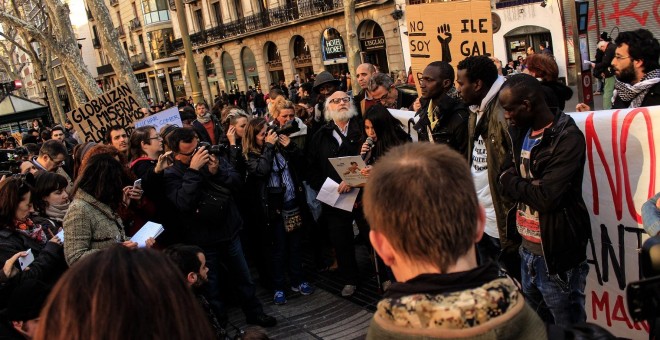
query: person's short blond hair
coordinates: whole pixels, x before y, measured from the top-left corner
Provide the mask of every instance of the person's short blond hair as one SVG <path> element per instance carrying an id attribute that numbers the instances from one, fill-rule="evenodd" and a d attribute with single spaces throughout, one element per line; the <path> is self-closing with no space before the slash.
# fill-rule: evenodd
<path id="1" fill-rule="evenodd" d="M 444 272 L 475 245 L 475 239 L 480 211 L 473 181 L 467 162 L 461 155 L 447 146 L 428 143 L 412 143 L 395 147 L 379 160 L 372 170 L 364 192 L 364 212 L 371 229 L 384 235 L 395 250 L 401 253 L 412 261 L 434 265 Z"/>

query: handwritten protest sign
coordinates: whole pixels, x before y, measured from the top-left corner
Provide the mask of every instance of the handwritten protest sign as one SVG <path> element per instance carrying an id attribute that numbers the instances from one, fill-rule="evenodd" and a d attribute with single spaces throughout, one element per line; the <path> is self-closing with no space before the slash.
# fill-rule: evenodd
<path id="1" fill-rule="evenodd" d="M 102 142 L 107 129 L 112 126 L 118 125 L 124 127 L 129 135 L 133 128 L 133 123 L 138 120 L 144 117 L 144 114 L 138 111 L 140 107 L 129 87 L 126 85 L 121 85 L 104 93 L 100 96 L 92 99 L 74 110 L 67 113 L 67 117 L 71 122 L 81 137 L 86 141 Z"/>
<path id="2" fill-rule="evenodd" d="M 146 126 L 151 126 L 155 127 L 156 131 L 160 131 L 163 126 L 170 125 L 177 125 L 175 126 L 183 127 L 179 112 L 177 107 L 173 107 L 168 109 L 151 116 L 149 116 L 140 120 L 135 123 L 135 128 Z"/>
<path id="3" fill-rule="evenodd" d="M 586 137 L 586 161 L 582 187 L 584 199 L 590 214 L 593 238 L 587 247 L 587 256 L 590 269 L 585 292 L 587 320 L 600 325 L 617 336 L 634 339 L 648 339 L 649 326 L 647 322 L 635 323 L 630 316 L 626 301 L 625 288 L 627 284 L 640 279 L 640 259 L 638 250 L 648 235 L 644 233 L 640 213 L 642 204 L 660 189 L 656 185 L 660 180 L 658 169 L 657 151 L 660 146 L 658 139 L 660 123 L 660 106 L 644 108 L 577 113 L 570 113 Z"/>
<path id="4" fill-rule="evenodd" d="M 419 118 L 415 119 L 415 111 L 398 110 L 392 109 L 388 109 L 391 115 L 401 122 L 404 130 L 406 132 L 411 136 L 413 142 L 418 142 L 418 135 L 416 130 L 411 127 L 416 123 Z"/>
<path id="5" fill-rule="evenodd" d="M 490 1 L 483 0 L 438 2 L 432 3 L 406 6 L 406 17 L 412 70 L 415 75 L 420 75 L 428 64 L 434 61 L 448 61 L 455 69 L 459 62 L 469 56 L 482 55 L 490 56 L 493 52 L 491 5 Z M 419 92 L 418 77 L 414 77 Z"/>

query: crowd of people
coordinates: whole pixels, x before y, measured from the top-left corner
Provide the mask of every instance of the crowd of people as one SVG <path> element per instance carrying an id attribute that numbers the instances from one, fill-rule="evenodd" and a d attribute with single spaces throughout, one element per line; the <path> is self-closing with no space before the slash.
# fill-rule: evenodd
<path id="1" fill-rule="evenodd" d="M 571 117 L 562 112 L 573 93 L 558 81 L 558 66 L 549 52 L 529 55 L 522 73 L 505 76 L 498 60 L 484 56 L 467 57 L 456 65 L 434 60 L 417 76 L 421 91 L 418 98 L 399 88 L 396 81 L 370 64 L 360 64 L 355 71 L 361 91 L 355 94 L 325 70 L 298 88 L 293 102 L 283 83 L 271 87 L 266 97 L 259 88 L 250 90 L 255 107 L 230 105 L 221 95 L 214 105 L 178 103 L 183 126 L 138 127 L 129 134 L 123 126 L 109 127 L 103 143 L 80 141 L 70 123 L 48 129 L 36 122 L 12 156 L 18 168 L 0 182 L 0 289 L 1 329 L 10 338 L 60 339 L 125 338 L 225 339 L 228 335 L 228 302 L 236 300 L 249 324 L 272 328 L 277 323 L 255 295 L 257 283 L 271 291 L 273 304 L 284 305 L 291 294 L 310 295 L 316 290 L 302 265 L 306 250 L 319 271 L 337 271 L 344 298 L 353 295 L 362 285 L 355 245 L 361 242 L 372 249 L 383 296 L 372 321 L 367 338 L 466 337 L 509 339 L 546 338 L 564 332 L 577 332 L 585 322 L 586 249 L 592 228 L 581 190 L 586 149 L 584 136 Z M 616 78 L 613 108 L 649 106 L 658 98 L 660 44 L 644 29 L 618 34 L 615 56 L 608 68 Z M 344 181 L 327 159 L 360 155 L 367 166 L 359 171 L 368 181 L 355 187 Z M 359 192 L 352 210 L 340 209 L 315 199 L 328 178 L 338 183 L 337 195 Z M 141 249 L 131 237 L 149 221 L 164 225 L 164 232 Z M 642 209 L 650 233 L 658 234 L 657 196 Z M 409 131 L 388 109 L 415 110 L 414 124 Z M 35 260 L 22 269 L 20 263 L 31 256 Z M 412 143 L 411 131 L 415 130 L 419 143 Z M 259 276 L 252 277 L 248 258 Z"/>

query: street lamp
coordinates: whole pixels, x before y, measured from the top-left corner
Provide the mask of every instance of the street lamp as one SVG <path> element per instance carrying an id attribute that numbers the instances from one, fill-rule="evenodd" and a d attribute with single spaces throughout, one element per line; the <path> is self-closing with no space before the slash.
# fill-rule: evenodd
<path id="1" fill-rule="evenodd" d="M 39 78 L 39 83 L 43 90 L 43 98 L 42 98 L 46 105 L 47 111 L 48 111 L 49 123 L 51 123 L 52 125 L 53 119 L 52 114 L 51 114 L 49 102 L 47 92 L 48 81 L 45 75 L 42 75 L 40 79 Z"/>

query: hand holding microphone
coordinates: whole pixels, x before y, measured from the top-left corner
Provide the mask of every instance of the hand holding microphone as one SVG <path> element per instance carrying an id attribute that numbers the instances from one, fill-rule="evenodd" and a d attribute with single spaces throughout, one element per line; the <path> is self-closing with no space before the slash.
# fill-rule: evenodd
<path id="1" fill-rule="evenodd" d="M 371 137 L 367 137 L 367 138 L 361 149 L 361 153 L 360 153 L 363 160 L 366 160 L 370 154 L 372 147 L 373 149 L 374 143 L 374 142 L 372 138 Z"/>

